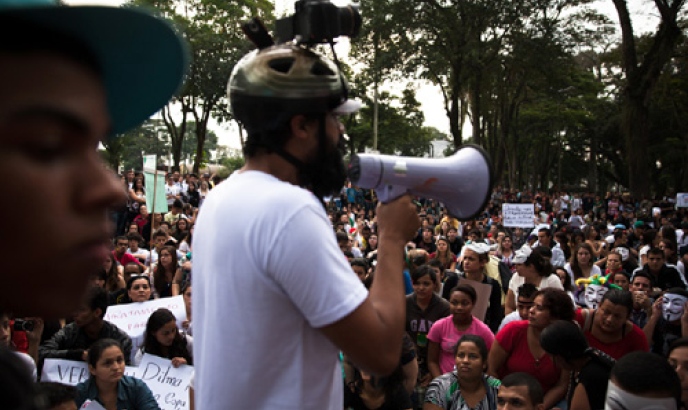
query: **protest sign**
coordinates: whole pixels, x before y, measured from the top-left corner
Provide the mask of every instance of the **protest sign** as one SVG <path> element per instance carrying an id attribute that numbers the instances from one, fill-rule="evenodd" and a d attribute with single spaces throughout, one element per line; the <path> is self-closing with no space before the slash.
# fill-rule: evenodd
<path id="1" fill-rule="evenodd" d="M 55 359 L 49 358 L 44 360 L 44 363 L 41 376 L 41 382 L 55 382 L 67 385 L 75 386 L 79 383 L 86 381 L 90 376 L 90 374 L 87 363 L 82 361 L 74 361 L 62 359 Z M 125 375 L 136 377 L 139 369 L 137 367 L 125 366 Z"/>
<path id="2" fill-rule="evenodd" d="M 86 400 L 80 408 L 82 410 L 106 410 L 100 403 L 96 401 Z"/>
<path id="3" fill-rule="evenodd" d="M 170 360 L 151 355 L 145 354 L 139 367 L 125 366 L 125 374 L 140 379 L 146 383 L 162 410 L 185 410 L 189 408 L 188 399 L 190 382 L 195 369 L 191 366 L 183 365 L 175 369 Z M 73 386 L 85 381 L 90 377 L 87 363 L 60 359 L 45 359 L 41 378 L 41 382 L 55 382 Z"/>
<path id="4" fill-rule="evenodd" d="M 534 227 L 534 204 L 502 204 L 502 210 L 503 226 L 508 227 Z"/>
<path id="5" fill-rule="evenodd" d="M 472 311 L 472 315 L 484 322 L 487 310 L 489 306 L 490 298 L 492 290 L 492 285 L 479 282 L 463 277 L 459 277 L 458 284 L 466 284 L 471 286 L 475 289 L 477 297 Z"/>
<path id="6" fill-rule="evenodd" d="M 177 296 L 157 299 L 139 303 L 133 303 L 108 306 L 104 319 L 112 323 L 129 335 L 132 340 L 132 347 L 131 358 L 132 362 L 138 350 L 143 342 L 143 336 L 148 319 L 153 312 L 160 308 L 167 308 L 176 316 L 178 328 L 182 329 L 182 324 L 186 319 L 186 311 L 182 295 Z"/>
<path id="7" fill-rule="evenodd" d="M 679 208 L 683 207 L 684 208 L 688 207 L 688 193 L 679 193 L 677 194 L 676 203 L 676 207 Z"/>
<path id="8" fill-rule="evenodd" d="M 141 362 L 138 367 L 138 373 L 137 377 L 144 381 L 152 391 L 155 398 L 162 410 L 185 410 L 189 408 L 189 387 L 194 371 L 193 366 L 183 365 L 176 368 L 172 366 L 171 360 L 165 359 L 154 355 L 144 354 Z"/>

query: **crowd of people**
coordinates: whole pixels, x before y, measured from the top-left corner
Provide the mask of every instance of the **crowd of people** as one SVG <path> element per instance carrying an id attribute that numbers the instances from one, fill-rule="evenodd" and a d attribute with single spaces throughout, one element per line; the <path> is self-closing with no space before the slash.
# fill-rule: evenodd
<path id="1" fill-rule="evenodd" d="M 138 125 L 168 102 L 181 85 L 188 66 L 184 41 L 170 25 L 148 13 L 129 8 L 63 7 L 50 0 L 27 2 L 0 0 L 0 31 L 7 40 L 0 44 L 0 168 L 9 178 L 8 226 L 0 233 L 0 242 L 7 255 L 6 291 L 0 299 L 0 407 L 8 409 L 73 409 L 92 404 L 107 409 L 151 410 L 162 407 L 145 381 L 125 374 L 126 364 L 141 364 L 149 354 L 170 361 L 172 367 L 195 366 L 195 379 L 190 386 L 190 408 L 333 409 L 587 409 L 686 408 L 688 404 L 688 295 L 685 267 L 688 251 L 688 215 L 671 198 L 634 200 L 626 195 L 586 195 L 504 190 L 497 186 L 482 216 L 463 223 L 451 217 L 435 200 L 406 196 L 378 205 L 374 193 L 348 185 L 341 150 L 345 130 L 338 116 L 355 113 L 362 104 L 351 99 L 339 65 L 303 46 L 262 41 L 236 65 L 228 85 L 232 114 L 246 128 L 246 166 L 223 183 L 209 176 L 169 174 L 166 189 L 168 213 L 149 212 L 143 178 L 129 170 L 117 181 L 94 149 L 100 141 Z M 185 322 L 165 307 L 149 312 L 141 346 L 105 316 L 110 307 L 169 300 L 175 296 L 184 301 Z M 40 380 L 46 358 L 82 362 L 89 375 L 73 388 Z M 533 204 L 533 226 L 510 227 L 500 210 L 503 203 Z M 114 222 L 116 233 L 110 238 L 108 222 Z"/>

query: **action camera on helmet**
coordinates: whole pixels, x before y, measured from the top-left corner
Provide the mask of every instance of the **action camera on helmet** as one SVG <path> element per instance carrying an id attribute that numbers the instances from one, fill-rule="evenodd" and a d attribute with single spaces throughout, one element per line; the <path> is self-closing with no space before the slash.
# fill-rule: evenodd
<path id="1" fill-rule="evenodd" d="M 331 43 L 338 36 L 355 37 L 359 34 L 362 20 L 356 5 L 350 5 L 340 8 L 326 0 L 300 0 L 295 3 L 295 13 L 291 16 L 276 21 L 276 32 L 279 42 L 286 42 L 293 39 L 299 44 L 310 46 L 321 43 Z"/>

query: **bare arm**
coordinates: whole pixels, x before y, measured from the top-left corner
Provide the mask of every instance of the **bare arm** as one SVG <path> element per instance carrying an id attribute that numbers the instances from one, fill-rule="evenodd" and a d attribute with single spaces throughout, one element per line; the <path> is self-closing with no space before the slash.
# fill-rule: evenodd
<path id="1" fill-rule="evenodd" d="M 440 348 L 438 343 L 428 340 L 428 352 L 427 356 L 428 363 L 428 367 L 430 374 L 433 379 L 440 376 L 442 373 L 439 364 L 439 358 L 440 354 L 439 350 Z"/>
<path id="2" fill-rule="evenodd" d="M 404 387 L 407 393 L 409 394 L 413 393 L 416 383 L 418 376 L 418 361 L 414 356 L 414 359 L 408 363 L 401 367 L 404 375 Z"/>
<path id="3" fill-rule="evenodd" d="M 416 232 L 420 224 L 415 205 L 409 196 L 405 195 L 387 204 L 378 205 L 379 236 L 378 263 L 375 278 L 368 297 L 360 306 L 349 315 L 336 323 L 321 328 L 322 332 L 337 346 L 359 366 L 376 374 L 389 374 L 398 364 L 401 352 L 401 342 L 405 326 L 406 306 L 403 277 L 404 261 L 404 245 Z M 368 337 L 362 338 L 361 333 Z"/>
<path id="4" fill-rule="evenodd" d="M 434 404 L 427 402 L 426 401 L 423 405 L 423 410 L 443 410 L 443 408 Z"/>
<path id="5" fill-rule="evenodd" d="M 573 393 L 569 410 L 592 410 L 590 407 L 589 400 L 587 395 L 587 391 L 582 383 L 579 383 L 576 387 Z"/>
<path id="6" fill-rule="evenodd" d="M 504 366 L 508 358 L 508 352 L 495 340 L 494 340 L 489 353 L 488 360 L 488 365 L 487 374 L 496 378 L 500 369 Z"/>
<path id="7" fill-rule="evenodd" d="M 568 371 L 562 370 L 559 380 L 556 385 L 552 387 L 549 391 L 545 393 L 544 400 L 544 408 L 549 409 L 553 407 L 558 403 L 565 397 L 570 379 L 570 374 Z"/>
<path id="8" fill-rule="evenodd" d="M 507 315 L 511 313 L 516 310 L 515 296 L 512 290 L 510 289 L 509 289 L 506 296 L 505 305 L 505 315 Z"/>

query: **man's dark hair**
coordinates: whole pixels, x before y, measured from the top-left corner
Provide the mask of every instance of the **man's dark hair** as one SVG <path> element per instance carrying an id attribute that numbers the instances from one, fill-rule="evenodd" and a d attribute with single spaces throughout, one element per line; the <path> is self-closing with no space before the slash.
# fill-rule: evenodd
<path id="1" fill-rule="evenodd" d="M 369 267 L 368 262 L 365 258 L 352 258 L 350 262 L 351 267 L 356 266 L 362 267 L 367 271 Z"/>
<path id="2" fill-rule="evenodd" d="M 663 259 L 665 258 L 664 251 L 661 249 L 657 247 L 653 247 L 648 250 L 648 255 L 652 254 L 653 255 L 660 255 Z"/>
<path id="3" fill-rule="evenodd" d="M 656 398 L 658 394 L 666 394 L 666 396 L 675 398 L 680 409 L 680 402 L 682 393 L 680 380 L 676 372 L 662 356 L 647 352 L 637 351 L 627 354 L 618 360 L 611 373 L 611 377 L 618 386 L 627 392 L 638 395 L 651 394 Z"/>
<path id="4" fill-rule="evenodd" d="M 156 231 L 153 236 L 154 239 L 160 237 L 168 238 L 167 237 L 169 236 L 162 230 L 160 229 Z"/>
<path id="5" fill-rule="evenodd" d="M 108 305 L 108 295 L 106 290 L 100 287 L 96 286 L 92 286 L 87 293 L 85 305 L 91 310 L 94 311 L 97 309 L 101 309 L 100 319 L 102 319 L 105 315 Z"/>
<path id="6" fill-rule="evenodd" d="M 51 409 L 71 401 L 75 401 L 76 397 L 76 387 L 54 382 L 42 382 L 35 384 L 36 396 L 47 409 Z"/>
<path id="7" fill-rule="evenodd" d="M 605 293 L 600 303 L 600 306 L 607 300 L 616 305 L 626 306 L 629 315 L 633 310 L 633 296 L 631 292 L 626 290 L 618 289 L 611 289 Z"/>
<path id="8" fill-rule="evenodd" d="M 636 277 L 641 277 L 648 279 L 652 284 L 653 279 L 649 276 L 649 274 L 643 271 L 637 271 L 633 276 L 631 283 L 632 284 Z"/>
<path id="9" fill-rule="evenodd" d="M 547 237 L 551 238 L 552 236 L 552 231 L 548 228 L 543 227 L 538 230 L 538 232 L 544 232 Z"/>
<path id="10" fill-rule="evenodd" d="M 117 236 L 115 239 L 115 245 L 120 241 L 126 241 L 128 244 L 128 239 L 127 237 L 122 235 L 123 236 Z"/>
<path id="11" fill-rule="evenodd" d="M 527 388 L 529 397 L 531 404 L 535 406 L 544 403 L 544 395 L 543 390 L 538 380 L 528 373 L 516 372 L 517 373 L 512 373 L 504 377 L 501 381 L 501 386 L 506 387 L 518 387 L 523 386 Z"/>
<path id="12" fill-rule="evenodd" d="M 535 292 L 535 297 L 542 296 L 543 302 L 543 306 L 549 310 L 550 316 L 553 320 L 557 319 L 573 321 L 574 319 L 574 305 L 569 295 L 563 290 L 555 288 L 545 288 Z"/>
<path id="13" fill-rule="evenodd" d="M 536 286 L 532 284 L 528 283 L 524 283 L 524 284 L 520 286 L 517 290 L 518 290 L 518 295 L 519 297 L 523 297 L 527 299 L 533 299 L 535 294 L 538 290 Z"/>
<path id="14" fill-rule="evenodd" d="M 444 266 L 442 262 L 437 258 L 432 258 L 434 259 L 431 259 L 426 263 L 430 266 L 435 268 L 439 268 L 441 272 L 442 271 Z"/>
<path id="15" fill-rule="evenodd" d="M 339 231 L 341 232 L 336 232 L 336 240 L 338 243 L 346 241 L 347 243 L 349 240 L 349 239 L 348 235 L 344 232 Z"/>
<path id="16" fill-rule="evenodd" d="M 553 255 L 552 252 L 551 248 L 544 246 L 538 246 L 533 248 L 533 252 L 536 252 L 540 253 L 543 257 L 551 259 Z"/>
<path id="17" fill-rule="evenodd" d="M 133 240 L 134 240 L 140 243 L 144 242 L 144 240 L 140 234 L 136 233 L 129 233 L 126 238 L 130 241 Z"/>

